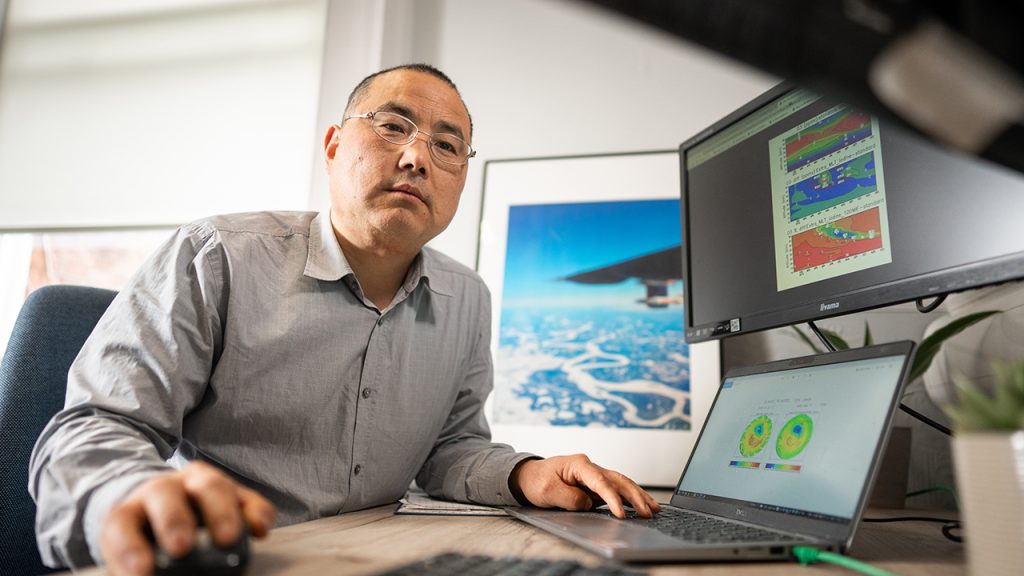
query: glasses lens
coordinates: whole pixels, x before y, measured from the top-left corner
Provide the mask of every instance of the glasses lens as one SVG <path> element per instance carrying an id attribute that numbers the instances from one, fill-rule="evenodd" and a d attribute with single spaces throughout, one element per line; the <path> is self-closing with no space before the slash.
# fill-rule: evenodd
<path id="1" fill-rule="evenodd" d="M 410 120 L 398 114 L 387 112 L 375 112 L 371 119 L 373 130 L 383 139 L 391 143 L 401 145 L 407 144 L 413 140 L 418 130 L 416 125 Z M 467 143 L 455 135 L 444 133 L 430 135 L 429 140 L 431 153 L 437 160 L 447 163 L 458 165 L 465 164 L 468 160 L 471 150 Z"/>
<path id="2" fill-rule="evenodd" d="M 431 151 L 437 159 L 447 163 L 458 164 L 463 164 L 468 160 L 469 152 L 469 145 L 459 138 L 452 134 L 433 134 L 430 139 Z"/>
<path id="3" fill-rule="evenodd" d="M 399 115 L 386 112 L 377 112 L 371 119 L 374 131 L 386 141 L 396 144 L 406 144 L 412 140 L 416 132 L 416 127 L 411 121 Z"/>

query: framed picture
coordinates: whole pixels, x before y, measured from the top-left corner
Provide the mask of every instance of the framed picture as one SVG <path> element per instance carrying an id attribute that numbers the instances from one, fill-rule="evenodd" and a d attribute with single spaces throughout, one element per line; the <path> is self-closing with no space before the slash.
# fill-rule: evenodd
<path id="1" fill-rule="evenodd" d="M 684 340 L 679 163 L 677 150 L 641 153 L 491 161 L 486 164 L 477 269 L 492 291 L 492 344 L 496 385 L 486 408 L 494 440 L 544 456 L 583 452 L 600 465 L 621 471 L 647 487 L 675 486 L 719 383 L 720 361 L 717 341 L 688 346 Z"/>

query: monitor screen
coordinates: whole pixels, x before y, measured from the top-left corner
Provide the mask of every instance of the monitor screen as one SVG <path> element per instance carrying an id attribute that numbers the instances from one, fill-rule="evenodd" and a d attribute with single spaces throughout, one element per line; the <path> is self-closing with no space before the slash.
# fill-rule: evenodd
<path id="1" fill-rule="evenodd" d="M 863 492 L 900 385 L 906 354 L 848 360 L 832 364 L 806 366 L 726 377 L 697 444 L 679 483 L 678 492 L 688 496 L 755 503 L 767 509 L 836 520 L 852 518 Z"/>
<path id="2" fill-rule="evenodd" d="M 694 342 L 801 322 L 948 293 L 1024 277 L 1024 235 L 1017 232 L 1017 217 L 1024 215 L 1024 175 L 986 161 L 951 153 L 902 129 L 885 124 L 868 114 L 797 87 L 780 85 L 680 146 L 687 341 Z"/>

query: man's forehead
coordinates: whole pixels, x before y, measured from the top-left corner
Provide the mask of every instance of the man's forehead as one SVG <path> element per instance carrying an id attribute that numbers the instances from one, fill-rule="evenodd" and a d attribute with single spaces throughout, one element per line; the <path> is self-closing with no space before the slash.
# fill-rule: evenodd
<path id="1" fill-rule="evenodd" d="M 465 133 L 469 125 L 468 113 L 462 100 L 457 91 L 445 82 L 427 73 L 410 70 L 396 70 L 376 77 L 368 87 L 365 98 L 361 104 L 367 111 L 376 110 L 387 110 L 401 114 L 418 123 L 427 121 L 431 122 L 432 127 L 456 128 L 459 133 Z"/>

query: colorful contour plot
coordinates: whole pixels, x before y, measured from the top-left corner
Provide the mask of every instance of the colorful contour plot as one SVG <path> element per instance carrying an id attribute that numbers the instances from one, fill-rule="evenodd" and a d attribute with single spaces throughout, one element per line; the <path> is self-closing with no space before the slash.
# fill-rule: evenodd
<path id="1" fill-rule="evenodd" d="M 767 415 L 761 415 L 754 418 L 744 430 L 740 438 L 739 449 L 742 456 L 749 458 L 759 453 L 767 444 L 772 431 L 772 421 Z"/>
<path id="2" fill-rule="evenodd" d="M 851 200 L 877 191 L 876 173 L 873 151 L 869 152 L 809 177 L 788 187 L 790 210 L 790 220 L 795 221 Z"/>
<path id="3" fill-rule="evenodd" d="M 804 450 L 810 441 L 813 433 L 813 420 L 806 414 L 798 414 L 786 422 L 779 434 L 776 444 L 777 455 L 784 460 L 794 458 Z"/>
<path id="4" fill-rule="evenodd" d="M 882 248 L 882 239 L 879 207 L 873 208 L 794 235 L 792 239 L 793 259 L 793 271 L 795 272 L 850 258 L 860 254 Z"/>
<path id="5" fill-rule="evenodd" d="M 832 115 L 804 129 L 785 140 L 787 171 L 792 171 L 814 161 L 829 155 L 854 143 L 872 136 L 872 124 L 870 115 L 844 107 Z"/>

